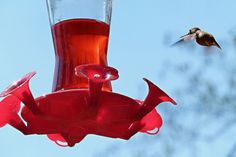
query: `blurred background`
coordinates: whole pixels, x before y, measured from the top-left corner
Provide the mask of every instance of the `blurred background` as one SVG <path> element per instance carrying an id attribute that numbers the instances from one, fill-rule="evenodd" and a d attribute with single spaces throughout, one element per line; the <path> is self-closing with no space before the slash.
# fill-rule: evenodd
<path id="1" fill-rule="evenodd" d="M 20 156 L 29 157 L 53 156 L 68 157 L 80 156 L 93 157 L 101 156 L 124 157 L 203 157 L 207 156 L 222 157 L 236 157 L 236 140 L 235 136 L 236 128 L 236 28 L 235 16 L 236 10 L 236 0 L 217 1 L 213 0 L 180 0 L 176 1 L 170 0 L 145 0 L 141 1 L 133 0 L 114 0 L 108 57 L 109 65 L 119 69 L 120 78 L 113 83 L 113 91 L 135 98 L 143 99 L 147 93 L 147 86 L 141 78 L 145 77 L 151 80 L 178 102 L 176 107 L 168 103 L 160 104 L 157 108 L 164 121 L 160 133 L 155 136 L 146 135 L 139 133 L 128 141 L 108 138 L 92 135 L 87 136 L 84 140 L 72 148 L 60 148 L 44 136 L 25 136 L 8 125 L 0 129 L 0 157 Z M 0 32 L 0 90 L 2 90 L 12 82 L 30 71 L 37 71 L 37 75 L 32 80 L 30 86 L 35 97 L 51 92 L 54 64 L 54 52 L 45 0 L 34 1 L 30 0 L 0 0 L 0 15 L 1 19 Z M 197 26 L 213 34 L 223 50 L 215 48 L 204 48 L 192 42 L 180 46 L 170 47 L 172 43 L 176 41 L 193 26 Z"/>

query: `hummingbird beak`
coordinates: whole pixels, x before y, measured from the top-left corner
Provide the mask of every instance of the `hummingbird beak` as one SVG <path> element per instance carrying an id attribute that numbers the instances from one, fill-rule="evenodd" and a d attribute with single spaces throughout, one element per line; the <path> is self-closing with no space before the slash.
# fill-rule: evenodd
<path id="1" fill-rule="evenodd" d="M 187 34 L 186 34 L 180 37 L 181 38 L 183 38 L 191 34 L 189 33 Z"/>

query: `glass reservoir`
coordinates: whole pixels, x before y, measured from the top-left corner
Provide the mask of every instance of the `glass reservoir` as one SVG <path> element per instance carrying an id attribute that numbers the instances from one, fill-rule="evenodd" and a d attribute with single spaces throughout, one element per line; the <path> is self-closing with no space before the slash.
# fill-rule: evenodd
<path id="1" fill-rule="evenodd" d="M 109 37 L 111 16 L 112 8 L 112 0 L 47 0 L 47 3 L 50 21 L 53 39 L 55 51 L 55 67 L 52 91 L 64 90 L 71 89 L 79 89 L 88 88 L 88 80 L 85 78 L 80 78 L 75 75 L 75 67 L 79 65 L 86 64 L 98 64 L 107 66 L 107 53 Z M 110 82 L 103 85 L 103 90 L 111 91 L 111 86 Z"/>

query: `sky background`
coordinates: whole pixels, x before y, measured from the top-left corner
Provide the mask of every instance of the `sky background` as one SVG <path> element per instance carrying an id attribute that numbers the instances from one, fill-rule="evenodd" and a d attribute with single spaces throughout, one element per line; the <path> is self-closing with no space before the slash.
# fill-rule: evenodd
<path id="1" fill-rule="evenodd" d="M 141 78 L 145 77 L 151 80 L 175 99 L 173 88 L 181 86 L 185 83 L 181 78 L 175 78 L 174 74 L 167 79 L 161 80 L 161 67 L 163 63 L 182 62 L 192 56 L 193 62 L 197 62 L 195 58 L 198 54 L 189 52 L 185 49 L 177 48 L 170 48 L 168 45 L 177 40 L 179 36 L 184 35 L 192 26 L 198 26 L 204 30 L 209 31 L 214 34 L 218 42 L 222 47 L 222 52 L 216 54 L 213 58 L 220 58 L 226 49 L 234 44 L 227 39 L 231 38 L 229 30 L 235 28 L 236 0 L 230 0 L 219 1 L 211 0 L 200 0 L 196 1 L 190 0 L 115 0 L 113 7 L 113 11 L 109 46 L 108 59 L 109 65 L 119 70 L 120 79 L 113 82 L 113 91 L 135 98 L 143 99 L 147 93 L 146 85 Z M 2 90 L 12 82 L 27 73 L 35 70 L 38 74 L 33 78 L 30 84 L 31 90 L 36 97 L 46 93 L 50 93 L 51 89 L 54 69 L 54 52 L 45 0 L 0 0 L 0 15 L 1 19 L 0 32 L 0 90 Z M 19 132 L 9 126 L 0 129 L 0 157 L 22 156 L 27 157 L 56 156 L 65 157 L 84 156 L 88 157 L 92 156 L 101 150 L 105 150 L 109 146 L 115 144 L 119 144 L 124 146 L 128 143 L 134 146 L 141 133 L 135 136 L 129 141 L 119 140 L 91 135 L 87 136 L 84 140 L 72 148 L 60 148 L 44 136 L 24 136 Z M 168 107 L 172 110 L 178 110 L 178 105 L 177 108 L 166 103 L 164 107 Z M 120 156 L 128 156 L 128 146 L 127 151 L 121 152 Z M 217 77 L 217 72 L 213 70 L 209 75 L 213 74 Z M 185 104 L 181 104 L 181 100 L 176 100 L 183 108 Z M 214 49 L 212 50 L 217 52 L 220 50 Z M 166 115 L 162 115 L 165 121 Z M 163 131 L 166 124 L 164 122 Z M 214 147 L 217 149 L 221 145 Z M 146 89 L 141 92 L 140 89 Z"/>

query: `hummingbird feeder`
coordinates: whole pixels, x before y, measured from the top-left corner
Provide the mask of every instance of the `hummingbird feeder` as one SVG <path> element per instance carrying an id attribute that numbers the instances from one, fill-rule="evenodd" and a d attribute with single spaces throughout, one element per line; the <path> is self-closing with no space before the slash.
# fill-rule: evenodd
<path id="1" fill-rule="evenodd" d="M 37 134 L 42 135 L 47 135 L 50 140 L 63 147 L 67 146 L 71 147 L 80 142 L 83 138 L 89 134 L 93 134 L 113 138 L 129 139 L 138 132 L 141 132 L 153 135 L 157 134 L 162 125 L 162 119 L 154 107 L 163 102 L 169 102 L 176 104 L 168 95 L 150 81 L 148 79 L 144 79 L 148 86 L 149 90 L 148 94 L 144 100 L 137 100 L 111 91 L 111 81 L 118 79 L 119 75 L 117 70 L 107 65 L 107 49 L 109 33 L 109 24 L 110 16 L 106 15 L 105 20 L 99 19 L 86 18 L 60 19 L 61 21 L 52 20 L 56 19 L 57 11 L 62 12 L 60 4 L 62 1 L 48 0 L 49 13 L 52 17 L 51 18 L 53 39 L 54 43 L 56 58 L 56 64 L 53 85 L 53 89 L 51 93 L 35 98 L 33 96 L 29 87 L 29 80 L 37 73 L 33 72 L 27 74 L 6 88 L 0 95 L 3 99 L 0 102 L 0 128 L 8 124 L 21 132 L 25 135 Z M 111 0 L 104 0 L 105 7 L 97 8 L 99 10 L 104 10 L 108 14 L 107 10 L 111 10 Z M 81 3 L 79 0 L 74 2 Z M 87 2 L 92 0 L 85 0 Z"/>

